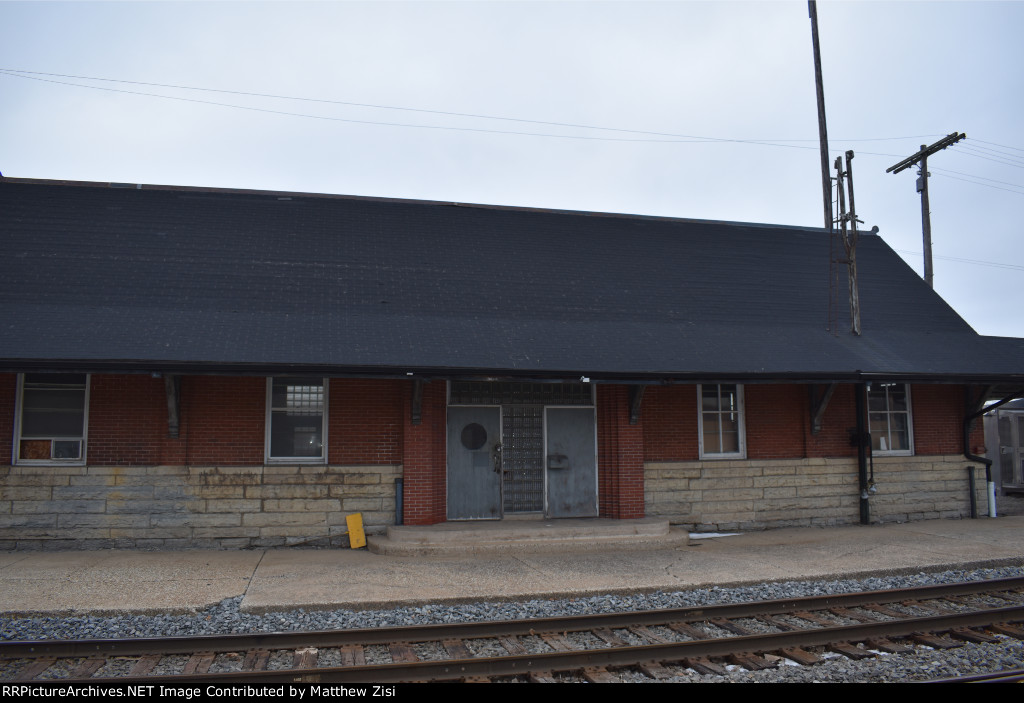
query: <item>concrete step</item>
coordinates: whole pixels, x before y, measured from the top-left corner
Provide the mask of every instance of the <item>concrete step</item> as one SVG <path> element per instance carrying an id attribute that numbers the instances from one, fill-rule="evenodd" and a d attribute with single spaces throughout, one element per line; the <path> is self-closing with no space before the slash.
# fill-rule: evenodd
<path id="1" fill-rule="evenodd" d="M 572 551 L 595 551 L 613 549 L 665 549 L 686 544 L 688 535 L 684 530 L 672 529 L 666 519 L 648 518 L 634 520 L 590 519 L 517 519 L 450 522 L 427 526 L 389 526 L 385 535 L 367 537 L 370 552 L 396 556 L 450 556 L 482 554 L 560 552 L 571 546 Z"/>

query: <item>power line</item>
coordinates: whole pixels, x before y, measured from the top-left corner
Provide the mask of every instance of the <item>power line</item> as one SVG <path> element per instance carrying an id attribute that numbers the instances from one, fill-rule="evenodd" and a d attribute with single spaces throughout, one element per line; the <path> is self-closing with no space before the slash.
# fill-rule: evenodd
<path id="1" fill-rule="evenodd" d="M 978 153 L 990 155 L 999 158 L 1007 159 L 1013 161 L 1024 162 L 1024 155 L 1019 155 L 1013 154 L 1004 150 L 994 149 L 976 144 L 971 144 L 969 145 L 964 145 L 964 148 L 969 147 L 971 151 Z"/>
<path id="2" fill-rule="evenodd" d="M 971 178 L 990 181 L 993 183 L 997 183 L 1024 190 L 1024 185 L 1002 181 L 967 173 L 946 169 L 932 167 L 931 170 L 937 173 L 935 174 L 953 178 L 953 176 L 949 176 L 946 174 L 955 174 Z M 977 185 L 989 185 L 982 183 L 977 183 Z M 967 180 L 965 179 L 956 179 L 959 180 Z"/>
<path id="3" fill-rule="evenodd" d="M 704 142 L 748 143 L 797 148 L 809 148 L 778 143 L 783 142 L 816 142 L 812 139 L 737 139 L 688 135 L 570 123 L 426 109 L 274 94 L 105 78 L 0 68 L 0 73 L 8 76 L 72 86 L 194 102 L 241 109 L 260 110 L 256 108 L 127 90 L 110 89 L 76 83 L 43 79 L 35 76 L 44 76 L 108 82 L 235 95 L 379 109 L 393 110 L 478 119 L 508 121 L 532 124 L 675 138 Z M 854 142 L 886 141 L 923 138 L 937 135 L 913 135 L 905 137 L 846 139 L 837 141 Z M 428 125 L 415 125 L 396 123 L 350 120 L 338 120 L 343 121 L 391 126 L 420 127 L 433 127 Z M 326 119 L 336 119 L 267 109 L 262 111 L 288 115 Z M 502 132 L 495 130 L 499 133 L 520 134 L 534 134 L 518 132 Z M 625 141 L 665 141 L 661 140 L 620 140 Z M 563 136 L 543 134 L 536 136 Z M 446 129 L 471 129 L 449 127 Z"/>
<path id="4" fill-rule="evenodd" d="M 75 87 L 151 97 L 295 117 L 370 125 L 500 134 L 598 141 L 648 143 L 733 143 L 812 150 L 817 147 L 780 142 L 815 142 L 815 139 L 737 139 L 695 136 L 516 118 L 432 110 L 270 94 L 145 82 L 18 70 L 0 68 L 0 75 Z M 380 109 L 386 109 L 482 119 L 498 120 L 656 136 L 678 137 L 674 139 L 631 139 L 578 135 L 569 135 L 437 125 L 427 125 L 341 118 L 231 104 L 227 103 L 75 83 L 42 78 L 37 76 L 52 76 L 218 93 Z M 905 137 L 891 137 L 835 140 L 847 142 L 894 141 L 935 135 L 913 135 Z M 880 152 L 859 151 L 858 155 L 894 157 L 899 155 Z M 950 170 L 961 175 L 1017 187 L 1016 185 Z M 966 182 L 1016 193 L 1014 190 L 959 178 Z"/>
<path id="5" fill-rule="evenodd" d="M 978 139 L 973 139 L 971 141 L 980 142 L 984 144 L 988 144 L 994 146 L 998 146 L 1007 149 L 1024 152 L 1024 148 L 1015 147 L 1011 146 L 1003 145 L 991 142 Z"/>
<path id="6" fill-rule="evenodd" d="M 1019 164 L 985 155 L 966 150 L 957 150 L 965 155 L 998 163 L 1004 165 L 1020 168 L 1024 168 L 1024 164 Z"/>
<path id="7" fill-rule="evenodd" d="M 934 175 L 944 176 L 943 177 L 970 183 L 977 185 L 996 189 L 1018 194 L 1024 195 L 1024 191 L 1010 189 L 983 183 L 981 183 L 964 178 L 960 178 L 941 173 L 938 173 Z M 931 170 L 937 171 L 937 169 L 933 169 Z"/>
<path id="8" fill-rule="evenodd" d="M 938 259 L 970 264 L 975 265 L 1014 270 L 1024 271 L 1024 265 L 1010 264 L 1002 262 L 994 262 L 956 257 L 940 256 L 933 256 Z M 915 256 L 922 256 L 922 251 L 915 251 L 896 249 L 897 252 L 903 253 Z"/>

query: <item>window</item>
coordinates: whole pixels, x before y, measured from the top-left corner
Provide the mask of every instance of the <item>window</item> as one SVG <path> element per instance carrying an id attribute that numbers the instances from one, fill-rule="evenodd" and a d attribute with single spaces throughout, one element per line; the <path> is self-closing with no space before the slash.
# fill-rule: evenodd
<path id="1" fill-rule="evenodd" d="M 698 385 L 700 455 L 701 459 L 712 458 L 745 458 L 745 433 L 743 407 L 743 389 L 741 385 L 733 384 L 724 384 L 708 385 Z"/>
<path id="2" fill-rule="evenodd" d="M 17 413 L 15 463 L 67 463 L 84 464 L 85 458 L 89 378 L 86 374 L 32 374 L 19 374 L 18 384 L 19 409 Z"/>
<path id="3" fill-rule="evenodd" d="M 911 412 L 909 387 L 905 384 L 891 383 L 877 383 L 872 385 L 868 393 L 868 402 L 869 424 L 873 453 L 883 455 L 909 455 L 913 454 Z"/>
<path id="4" fill-rule="evenodd" d="M 267 386 L 267 422 L 266 455 L 268 461 L 279 462 L 306 462 L 313 463 L 326 461 L 326 407 L 327 385 L 326 379 L 315 377 L 295 377 L 291 378 L 269 378 Z"/>

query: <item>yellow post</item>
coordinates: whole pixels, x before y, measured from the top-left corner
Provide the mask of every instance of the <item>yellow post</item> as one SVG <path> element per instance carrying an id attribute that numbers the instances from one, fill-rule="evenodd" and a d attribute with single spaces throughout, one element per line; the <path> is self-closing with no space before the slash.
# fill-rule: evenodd
<path id="1" fill-rule="evenodd" d="M 361 512 L 345 516 L 348 529 L 347 533 L 350 538 L 350 548 L 354 549 L 366 546 L 366 541 Z"/>

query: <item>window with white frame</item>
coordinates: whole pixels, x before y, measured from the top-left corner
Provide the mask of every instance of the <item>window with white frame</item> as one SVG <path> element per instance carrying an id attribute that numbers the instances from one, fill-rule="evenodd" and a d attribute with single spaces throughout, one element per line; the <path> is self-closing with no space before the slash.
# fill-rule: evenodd
<path id="1" fill-rule="evenodd" d="M 875 454 L 908 455 L 913 454 L 911 405 L 909 385 L 897 383 L 873 383 L 868 393 L 868 408 L 872 450 Z"/>
<path id="2" fill-rule="evenodd" d="M 84 463 L 87 431 L 89 376 L 84 374 L 25 373 L 18 376 L 18 394 L 19 406 L 16 415 L 15 463 Z"/>
<path id="3" fill-rule="evenodd" d="M 269 462 L 322 462 L 326 460 L 326 416 L 327 384 L 326 379 L 317 377 L 281 377 L 267 379 L 267 424 L 266 457 Z"/>
<path id="4" fill-rule="evenodd" d="M 701 459 L 716 458 L 745 458 L 745 432 L 743 402 L 743 386 L 736 384 L 704 384 L 698 386 L 700 455 Z"/>

